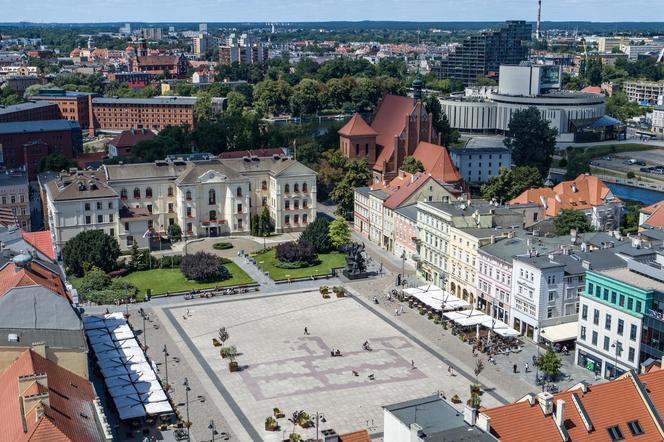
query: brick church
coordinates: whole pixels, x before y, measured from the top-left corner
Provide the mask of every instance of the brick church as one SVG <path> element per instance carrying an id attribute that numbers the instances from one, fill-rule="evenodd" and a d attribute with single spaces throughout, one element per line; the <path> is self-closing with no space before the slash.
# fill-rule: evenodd
<path id="1" fill-rule="evenodd" d="M 426 172 L 440 182 L 448 184 L 461 184 L 461 176 L 454 165 L 446 148 L 440 145 L 440 138 L 432 126 L 432 115 L 427 112 L 421 98 L 422 84 L 418 77 L 413 83 L 414 97 L 387 95 L 380 101 L 369 124 L 357 113 L 338 131 L 340 138 L 340 148 L 346 157 L 352 159 L 366 159 L 372 171 L 374 182 L 386 182 L 396 177 L 405 157 L 412 156 L 422 162 Z"/>

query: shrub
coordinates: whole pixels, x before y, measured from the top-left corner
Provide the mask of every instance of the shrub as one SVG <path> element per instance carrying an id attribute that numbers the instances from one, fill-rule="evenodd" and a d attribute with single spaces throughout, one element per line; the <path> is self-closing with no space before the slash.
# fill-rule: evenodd
<path id="1" fill-rule="evenodd" d="M 182 236 L 182 231 L 181 227 L 177 224 L 173 224 L 168 226 L 167 232 L 169 236 L 173 242 L 176 242 L 180 240 Z"/>
<path id="2" fill-rule="evenodd" d="M 295 263 L 302 262 L 307 263 L 310 265 L 314 263 L 317 259 L 317 254 L 312 244 L 306 241 L 299 241 L 298 243 L 292 242 L 288 242 L 277 245 L 276 253 L 277 259 L 283 263 Z"/>
<path id="3" fill-rule="evenodd" d="M 218 243 L 214 243 L 212 247 L 216 250 L 225 250 L 233 248 L 233 246 L 231 243 L 225 242 L 216 242 Z"/>
<path id="4" fill-rule="evenodd" d="M 299 241 L 302 242 L 307 242 L 314 245 L 316 253 L 328 253 L 332 248 L 328 234 L 329 230 L 329 221 L 323 217 L 317 217 L 313 222 L 309 224 L 301 234 Z"/>
<path id="5" fill-rule="evenodd" d="M 329 287 L 325 285 L 319 287 L 319 290 L 321 294 L 327 294 L 329 290 Z"/>
<path id="6" fill-rule="evenodd" d="M 629 179 L 634 179 L 635 177 L 635 173 L 631 171 L 629 171 L 628 173 L 627 171 L 626 177 Z"/>
<path id="7" fill-rule="evenodd" d="M 97 267 L 92 267 L 83 277 L 78 285 L 78 292 L 83 300 L 99 304 L 110 304 L 117 300 L 135 296 L 138 292 L 135 286 L 120 279 L 112 279 Z"/>
<path id="8" fill-rule="evenodd" d="M 182 259 L 182 255 L 173 255 L 169 256 L 163 256 L 160 261 L 160 267 L 163 268 L 168 268 L 179 267 L 181 263 Z"/>
<path id="9" fill-rule="evenodd" d="M 182 272 L 188 279 L 200 282 L 210 282 L 224 280 L 230 278 L 230 273 L 219 259 L 215 256 L 211 254 L 203 252 L 197 252 L 196 254 L 184 256 L 181 261 L 180 268 Z"/>

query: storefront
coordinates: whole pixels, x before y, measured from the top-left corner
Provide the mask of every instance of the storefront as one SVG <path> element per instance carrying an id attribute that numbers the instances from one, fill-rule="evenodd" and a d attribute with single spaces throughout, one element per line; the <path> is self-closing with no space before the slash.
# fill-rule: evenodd
<path id="1" fill-rule="evenodd" d="M 598 376 L 600 376 L 602 372 L 602 360 L 599 358 L 584 351 L 579 349 L 577 355 L 577 365 L 585 368 L 593 372 Z"/>

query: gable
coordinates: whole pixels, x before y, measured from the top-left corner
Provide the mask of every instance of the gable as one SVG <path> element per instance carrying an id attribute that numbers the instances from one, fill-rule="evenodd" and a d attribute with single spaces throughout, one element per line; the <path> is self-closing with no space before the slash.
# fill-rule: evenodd
<path id="1" fill-rule="evenodd" d="M 298 162 L 293 161 L 290 165 L 287 166 L 283 169 L 273 174 L 275 176 L 280 178 L 289 176 L 316 175 L 318 174 L 315 171 Z"/>
<path id="2" fill-rule="evenodd" d="M 214 170 L 208 170 L 203 174 L 198 177 L 198 181 L 203 184 L 212 183 L 216 183 L 225 182 L 228 178 L 227 176 L 218 171 Z"/>

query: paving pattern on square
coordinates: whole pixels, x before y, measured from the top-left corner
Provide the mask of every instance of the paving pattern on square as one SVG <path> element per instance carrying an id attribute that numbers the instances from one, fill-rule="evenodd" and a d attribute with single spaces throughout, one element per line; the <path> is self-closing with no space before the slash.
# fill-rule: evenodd
<path id="1" fill-rule="evenodd" d="M 263 428 L 266 416 L 271 415 L 274 407 L 280 408 L 287 416 L 296 410 L 304 410 L 310 414 L 323 413 L 327 421 L 320 429 L 332 428 L 341 433 L 366 428 L 372 433 L 382 431 L 382 406 L 441 392 L 449 398 L 455 394 L 465 399 L 469 394 L 469 381 L 461 376 L 449 376 L 446 365 L 352 298 L 324 299 L 316 292 L 214 303 L 190 308 L 191 317 L 178 323 L 211 369 L 210 377 L 215 376 L 232 397 L 242 413 L 265 441 L 281 440 L 282 432 L 267 433 Z M 237 360 L 243 370 L 238 373 L 229 373 L 227 361 L 220 358 L 218 348 L 211 344 L 221 326 L 226 327 L 230 337 L 225 345 L 235 345 L 240 355 Z M 296 427 L 296 431 L 306 438 L 315 436 L 315 430 Z M 181 318 L 188 307 L 172 308 L 173 318 Z M 283 431 L 291 432 L 293 427 L 286 419 L 278 419 Z M 486 394 L 482 405 L 495 406 L 498 402 Z M 362 350 L 362 343 L 368 339 L 373 351 Z M 331 349 L 340 350 L 342 357 L 331 357 Z M 306 326 L 309 334 L 303 334 Z"/>

